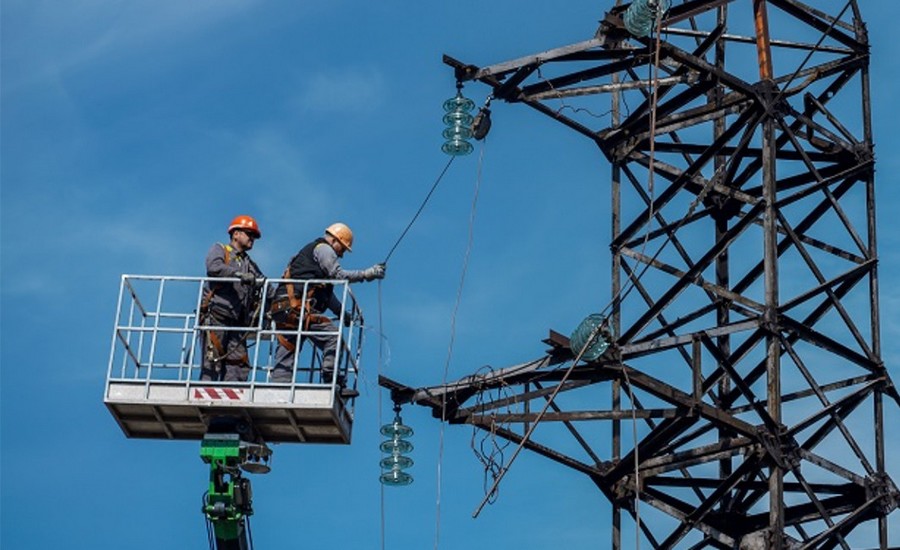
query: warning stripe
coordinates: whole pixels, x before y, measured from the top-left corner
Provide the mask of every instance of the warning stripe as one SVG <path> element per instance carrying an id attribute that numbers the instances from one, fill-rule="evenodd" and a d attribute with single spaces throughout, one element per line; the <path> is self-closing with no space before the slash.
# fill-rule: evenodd
<path id="1" fill-rule="evenodd" d="M 197 399 L 204 400 L 208 399 L 213 400 L 218 400 L 239 401 L 243 400 L 244 390 L 242 389 L 230 388 L 222 388 L 204 387 L 194 389 L 193 399 Z"/>

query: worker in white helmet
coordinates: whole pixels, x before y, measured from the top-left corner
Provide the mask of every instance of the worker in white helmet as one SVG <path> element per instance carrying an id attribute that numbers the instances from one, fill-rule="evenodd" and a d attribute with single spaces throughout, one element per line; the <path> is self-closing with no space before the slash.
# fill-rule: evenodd
<path id="1" fill-rule="evenodd" d="M 337 337 L 335 325 L 324 313 L 329 311 L 338 316 L 342 315 L 341 304 L 329 284 L 308 285 L 305 297 L 302 287 L 296 289 L 294 284 L 281 283 L 275 291 L 271 311 L 278 330 L 295 330 L 299 327 L 301 310 L 305 313 L 303 331 L 310 331 L 308 337 L 322 352 L 322 381 L 330 384 L 334 376 Z M 385 278 L 385 264 L 376 264 L 364 270 L 344 270 L 338 261 L 346 252 L 352 252 L 353 234 L 349 227 L 342 223 L 335 223 L 326 228 L 323 236 L 306 245 L 291 259 L 283 276 L 284 279 L 306 280 L 346 280 L 350 282 L 370 281 Z M 296 336 L 279 333 L 274 367 L 270 379 L 274 382 L 291 382 L 294 378 L 293 368 L 297 345 Z M 357 391 L 342 387 L 342 397 L 356 397 Z M 345 322 L 349 323 L 351 313 L 345 313 Z M 338 384 L 343 387 L 344 380 L 339 375 Z"/>

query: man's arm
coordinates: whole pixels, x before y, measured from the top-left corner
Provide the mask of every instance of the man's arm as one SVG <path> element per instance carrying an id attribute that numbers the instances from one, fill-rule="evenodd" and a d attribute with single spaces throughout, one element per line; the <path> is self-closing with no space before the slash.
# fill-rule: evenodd
<path id="1" fill-rule="evenodd" d="M 225 249 L 223 245 L 216 243 L 210 249 L 206 257 L 206 264 L 207 276 L 212 277 L 235 277 L 238 271 L 235 266 L 225 262 Z"/>
<path id="2" fill-rule="evenodd" d="M 340 265 L 337 254 L 331 246 L 325 243 L 321 243 L 313 249 L 313 256 L 315 260 L 326 274 L 329 279 L 342 280 L 346 280 L 350 282 L 357 282 L 366 280 L 364 270 L 344 270 Z"/>

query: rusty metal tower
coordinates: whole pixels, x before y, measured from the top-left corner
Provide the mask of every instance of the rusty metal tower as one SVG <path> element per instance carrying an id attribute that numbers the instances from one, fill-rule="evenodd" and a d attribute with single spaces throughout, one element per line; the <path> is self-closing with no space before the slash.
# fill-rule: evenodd
<path id="1" fill-rule="evenodd" d="M 578 361 L 567 337 L 551 330 L 548 353 L 532 361 L 444 385 L 416 388 L 382 377 L 395 402 L 424 405 L 450 424 L 468 423 L 586 475 L 612 502 L 612 548 L 622 548 L 623 515 L 628 514 L 651 548 L 852 548 L 855 534 L 877 530 L 880 548 L 888 548 L 888 516 L 898 508 L 900 493 L 886 471 L 884 417 L 896 413 L 900 398 L 881 359 L 873 149 L 867 33 L 857 0 L 818 2 L 816 8 L 796 0 L 686 0 L 663 4 L 655 31 L 641 38 L 625 26 L 626 11 L 658 3 L 641 0 L 610 8 L 591 39 L 483 68 L 445 57 L 460 82 L 478 81 L 489 86 L 492 100 L 526 105 L 594 141 L 612 165 L 612 299 L 606 311 L 612 345 L 598 360 Z M 602 441 L 585 431 L 598 422 L 606 423 L 611 439 Z"/>

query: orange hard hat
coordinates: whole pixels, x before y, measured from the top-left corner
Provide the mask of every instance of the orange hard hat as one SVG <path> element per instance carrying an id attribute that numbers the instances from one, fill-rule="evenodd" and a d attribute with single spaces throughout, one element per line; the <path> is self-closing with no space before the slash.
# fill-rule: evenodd
<path id="1" fill-rule="evenodd" d="M 261 234 L 259 226 L 253 217 L 246 215 L 239 215 L 234 218 L 228 228 L 228 233 L 231 234 L 234 230 L 239 229 L 252 233 L 255 233 L 255 238 L 261 238 Z"/>
<path id="2" fill-rule="evenodd" d="M 352 252 L 353 234 L 349 227 L 346 224 L 338 222 L 330 225 L 325 231 L 326 235 L 330 235 L 339 241 L 347 250 Z"/>

